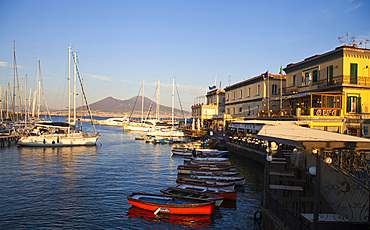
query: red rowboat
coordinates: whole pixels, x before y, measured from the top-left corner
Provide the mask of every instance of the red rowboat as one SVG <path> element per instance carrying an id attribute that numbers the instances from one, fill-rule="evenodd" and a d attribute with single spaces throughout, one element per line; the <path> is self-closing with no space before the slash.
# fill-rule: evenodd
<path id="1" fill-rule="evenodd" d="M 192 214 L 212 214 L 214 210 L 215 205 L 214 201 L 192 198 L 187 198 L 179 196 L 172 196 L 160 194 L 142 193 L 133 193 L 127 197 L 128 202 L 134 206 L 142 209 L 152 211 L 156 214 L 158 213 L 177 214 L 185 215 Z"/>

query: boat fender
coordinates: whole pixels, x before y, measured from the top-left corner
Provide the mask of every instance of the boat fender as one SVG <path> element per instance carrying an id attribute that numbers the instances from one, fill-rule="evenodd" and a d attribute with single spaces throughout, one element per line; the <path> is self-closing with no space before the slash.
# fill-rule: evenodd
<path id="1" fill-rule="evenodd" d="M 257 210 L 254 214 L 254 221 L 260 221 L 262 218 L 262 214 L 260 210 Z"/>
<path id="2" fill-rule="evenodd" d="M 55 144 L 55 141 L 53 139 L 52 144 Z"/>
<path id="3" fill-rule="evenodd" d="M 162 208 L 159 208 L 155 210 L 154 215 L 157 215 L 158 213 L 161 209 Z"/>
<path id="4" fill-rule="evenodd" d="M 43 140 L 43 144 L 47 143 L 46 142 L 44 138 Z"/>

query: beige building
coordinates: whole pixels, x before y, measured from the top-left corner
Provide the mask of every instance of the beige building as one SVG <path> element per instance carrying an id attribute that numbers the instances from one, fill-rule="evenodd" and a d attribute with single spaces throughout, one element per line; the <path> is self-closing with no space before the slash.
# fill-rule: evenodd
<path id="1" fill-rule="evenodd" d="M 341 46 L 332 51 L 323 54 L 310 57 L 300 62 L 289 64 L 285 69 L 287 82 L 284 95 L 286 99 L 284 105 L 288 115 L 303 121 L 309 121 L 309 127 L 317 129 L 350 134 L 358 136 L 362 136 L 364 131 L 361 127 L 364 120 L 370 118 L 370 79 L 369 75 L 370 69 L 370 50 L 349 46 Z"/>
<path id="2" fill-rule="evenodd" d="M 223 130 L 225 126 L 226 122 L 225 109 L 225 91 L 220 89 L 213 89 L 208 91 L 206 97 L 206 104 L 200 103 L 196 104 L 192 106 L 192 118 L 197 120 L 197 122 L 200 122 L 199 126 L 205 129 Z"/>
<path id="3" fill-rule="evenodd" d="M 281 106 L 281 102 L 280 97 L 281 93 L 281 89 L 285 87 L 285 75 L 280 75 L 268 74 L 268 78 L 265 73 L 252 78 L 229 86 L 225 88 L 226 97 L 225 108 L 226 115 L 230 115 L 234 120 L 242 120 L 246 118 L 267 117 L 270 113 L 270 117 L 278 117 Z"/>

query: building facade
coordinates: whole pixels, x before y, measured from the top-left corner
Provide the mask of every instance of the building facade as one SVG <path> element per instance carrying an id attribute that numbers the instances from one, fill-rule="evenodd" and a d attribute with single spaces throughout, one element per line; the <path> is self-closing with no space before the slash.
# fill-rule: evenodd
<path id="1" fill-rule="evenodd" d="M 205 129 L 224 130 L 226 122 L 225 109 L 225 90 L 217 89 L 213 89 L 208 91 L 206 97 L 206 104 L 200 103 L 196 104 L 192 106 L 192 118 L 200 122 L 199 126 Z"/>
<path id="2" fill-rule="evenodd" d="M 284 96 L 284 106 L 288 115 L 295 117 L 299 120 L 310 120 L 309 127 L 317 129 L 354 135 L 359 136 L 363 136 L 362 124 L 365 119 L 369 118 L 370 114 L 370 79 L 369 75 L 370 57 L 370 50 L 347 46 L 341 46 L 332 51 L 319 55 L 315 55 L 297 63 L 289 64 L 284 70 L 286 73 L 286 86 Z"/>
<path id="3" fill-rule="evenodd" d="M 235 120 L 241 120 L 245 119 L 270 116 L 271 117 L 278 117 L 282 107 L 282 101 L 280 101 L 282 90 L 285 86 L 285 75 L 277 75 L 266 73 L 232 85 L 225 88 L 226 99 L 225 106 L 225 113 L 230 116 Z"/>

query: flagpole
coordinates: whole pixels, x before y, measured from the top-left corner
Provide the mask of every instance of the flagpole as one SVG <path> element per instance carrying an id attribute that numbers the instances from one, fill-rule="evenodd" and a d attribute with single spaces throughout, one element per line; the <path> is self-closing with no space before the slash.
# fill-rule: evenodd
<path id="1" fill-rule="evenodd" d="M 268 81 L 267 91 L 268 99 L 267 97 L 268 101 L 268 117 L 270 117 L 270 113 L 269 100 L 269 94 L 270 96 L 269 91 L 270 93 L 269 88 L 269 76 L 267 71 L 267 83 Z"/>
<path id="2" fill-rule="evenodd" d="M 280 87 L 281 85 L 280 94 L 280 116 L 281 118 L 283 114 L 282 107 L 282 65 L 280 68 Z"/>

